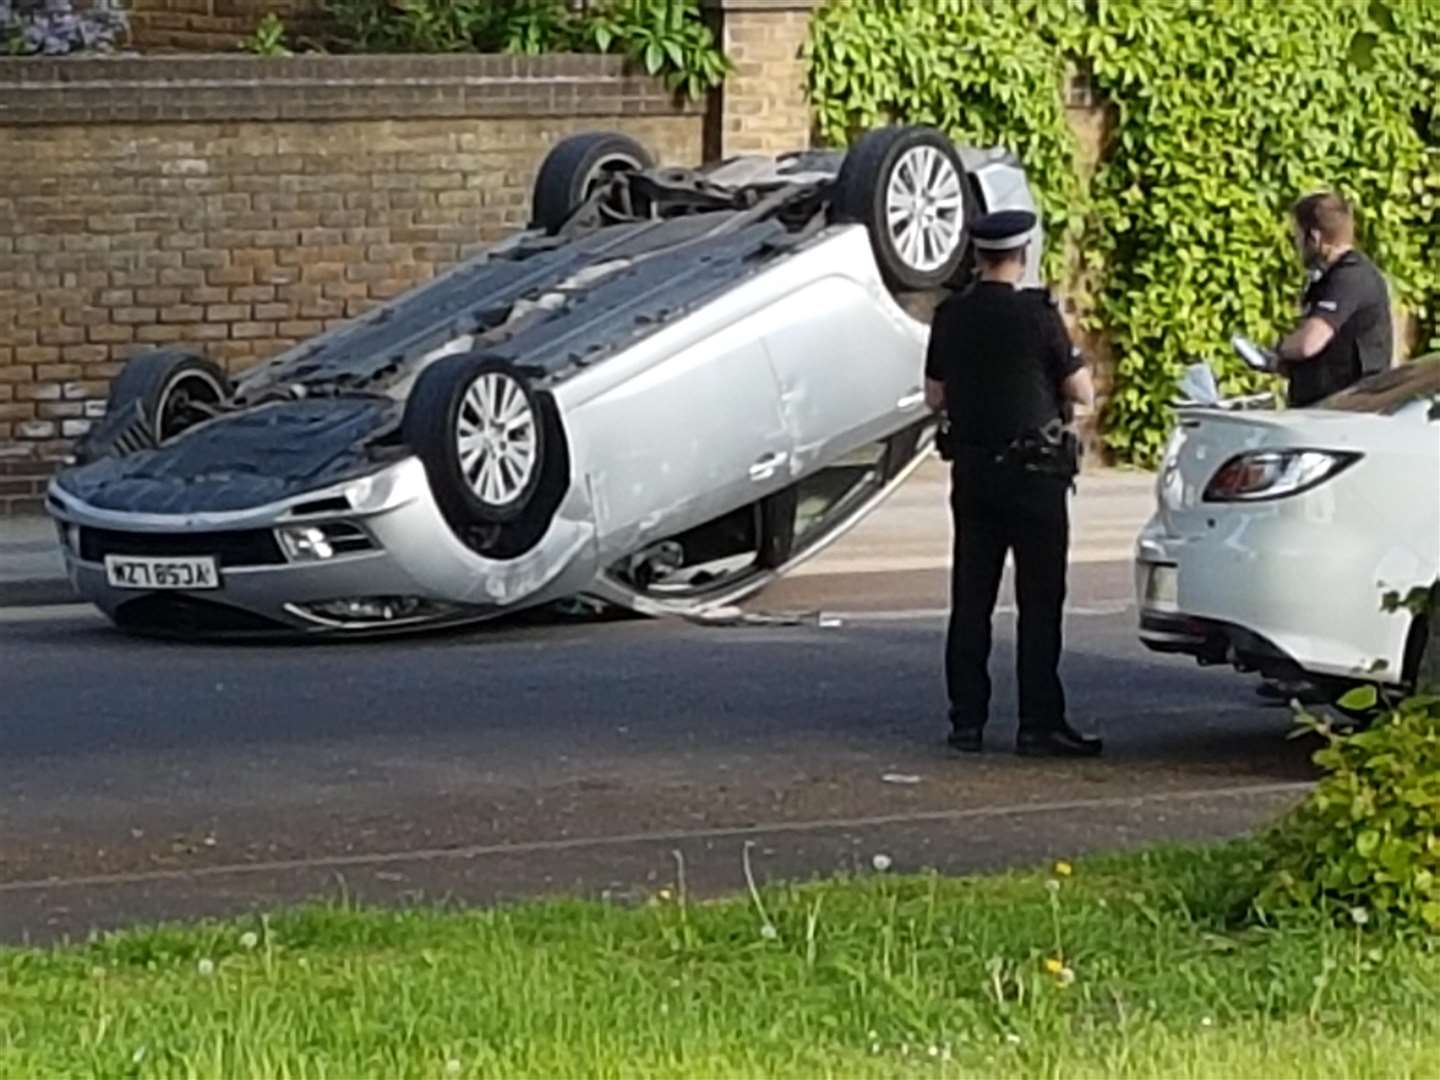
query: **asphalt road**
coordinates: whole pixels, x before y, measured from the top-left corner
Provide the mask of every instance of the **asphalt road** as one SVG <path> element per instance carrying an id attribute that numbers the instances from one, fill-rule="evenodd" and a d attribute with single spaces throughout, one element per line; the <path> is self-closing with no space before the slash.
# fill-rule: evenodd
<path id="1" fill-rule="evenodd" d="M 561 891 L 631 899 L 675 880 L 678 860 L 697 894 L 740 887 L 746 845 L 758 878 L 799 877 L 867 867 L 881 853 L 897 868 L 958 871 L 1078 855 L 1151 841 L 1235 835 L 1289 806 L 1311 775 L 1306 742 L 1291 739 L 1287 713 L 1257 706 L 1249 680 L 1145 653 L 1135 640 L 1128 565 L 1096 549 L 1074 568 L 1065 673 L 1076 719 L 1104 731 L 1108 754 L 1096 762 L 1044 762 L 1013 757 L 1012 620 L 1002 618 L 995 663 L 999 696 L 987 755 L 961 759 L 944 748 L 944 701 L 939 679 L 944 573 L 935 562 L 934 518 L 906 526 L 904 499 L 811 571 L 779 584 L 750 606 L 760 612 L 842 611 L 840 624 L 710 626 L 641 621 L 498 627 L 437 637 L 305 647 L 178 645 L 125 638 L 76 608 L 0 613 L 0 940 L 41 940 L 139 921 L 244 911 L 302 897 L 491 901 Z M 895 570 L 867 547 L 890 530 L 915 540 L 915 552 Z"/>

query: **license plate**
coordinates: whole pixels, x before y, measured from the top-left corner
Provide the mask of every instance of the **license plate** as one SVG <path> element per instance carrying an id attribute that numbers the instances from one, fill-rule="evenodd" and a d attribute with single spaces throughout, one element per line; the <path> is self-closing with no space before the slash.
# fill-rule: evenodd
<path id="1" fill-rule="evenodd" d="M 1146 607 L 1161 607 L 1174 608 L 1178 606 L 1178 567 L 1167 565 L 1151 565 L 1147 572 L 1144 601 Z"/>
<path id="2" fill-rule="evenodd" d="M 109 583 L 112 587 L 128 589 L 160 590 L 164 589 L 195 590 L 219 589 L 220 579 L 216 560 L 213 556 L 193 557 L 151 557 L 106 555 L 105 566 Z"/>

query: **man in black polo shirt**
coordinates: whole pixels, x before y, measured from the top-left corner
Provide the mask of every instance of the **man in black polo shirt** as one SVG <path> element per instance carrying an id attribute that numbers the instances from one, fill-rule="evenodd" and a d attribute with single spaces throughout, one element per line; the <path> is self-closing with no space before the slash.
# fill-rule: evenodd
<path id="1" fill-rule="evenodd" d="M 1301 199 L 1294 208 L 1296 245 L 1311 277 L 1303 293 L 1301 322 L 1278 346 L 1281 372 L 1289 378 L 1288 402 L 1291 407 L 1308 407 L 1358 381 L 1362 377 L 1388 368 L 1392 362 L 1393 333 L 1388 291 L 1381 273 L 1366 256 L 1354 248 L 1354 221 L 1350 207 L 1341 196 L 1331 193 L 1317 193 Z"/>
<path id="2" fill-rule="evenodd" d="M 1306 195 L 1293 208 L 1295 244 L 1309 276 L 1301 300 L 1301 321 L 1277 348 L 1280 372 L 1288 377 L 1288 404 L 1296 409 L 1311 406 L 1359 381 L 1362 377 L 1387 369 L 1392 364 L 1393 328 L 1387 286 L 1376 265 L 1353 246 L 1355 231 L 1352 209 L 1340 195 L 1326 192 Z M 1265 679 L 1256 690 L 1261 696 L 1277 703 L 1297 698 L 1313 703 L 1322 699 L 1298 681 Z"/>
<path id="3" fill-rule="evenodd" d="M 1019 288 L 1035 214 L 1007 210 L 980 219 L 971 230 L 979 268 L 978 282 L 939 306 L 933 322 L 926 363 L 926 396 L 931 408 L 945 410 L 949 421 L 942 450 L 952 461 L 951 503 L 955 537 L 950 624 L 947 638 L 946 673 L 954 749 L 979 752 L 990 706 L 991 621 L 1007 553 L 1013 551 L 1018 618 L 1019 731 L 1016 748 L 1022 754 L 1089 756 L 1100 752 L 1101 742 L 1070 727 L 1059 673 L 1068 548 L 1068 494 L 1077 465 L 1062 434 L 1074 404 L 1091 405 L 1092 382 L 1047 291 Z"/>

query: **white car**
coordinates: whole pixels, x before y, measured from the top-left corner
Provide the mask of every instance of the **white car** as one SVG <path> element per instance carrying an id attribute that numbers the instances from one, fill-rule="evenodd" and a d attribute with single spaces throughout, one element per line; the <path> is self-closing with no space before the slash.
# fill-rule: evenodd
<path id="1" fill-rule="evenodd" d="M 1384 599 L 1432 589 L 1440 579 L 1440 358 L 1439 353 L 1365 379 L 1314 407 L 1277 412 L 1227 408 L 1216 399 L 1181 409 L 1157 479 L 1157 510 L 1137 542 L 1136 577 L 1141 641 L 1151 649 L 1336 690 L 1364 684 L 1402 688 L 1412 685 L 1422 657 L 1440 643 L 1427 640 L 1426 620 Z"/>

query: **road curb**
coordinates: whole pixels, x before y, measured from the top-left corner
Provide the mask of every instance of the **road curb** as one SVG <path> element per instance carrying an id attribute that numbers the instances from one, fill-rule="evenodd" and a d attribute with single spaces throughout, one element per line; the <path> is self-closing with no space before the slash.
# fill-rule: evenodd
<path id="1" fill-rule="evenodd" d="M 68 580 L 62 577 L 0 582 L 0 609 L 12 607 L 30 607 L 67 605 L 77 603 L 80 599 Z"/>

